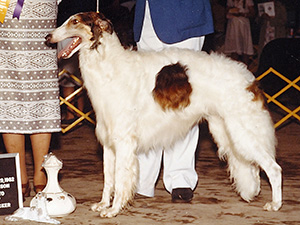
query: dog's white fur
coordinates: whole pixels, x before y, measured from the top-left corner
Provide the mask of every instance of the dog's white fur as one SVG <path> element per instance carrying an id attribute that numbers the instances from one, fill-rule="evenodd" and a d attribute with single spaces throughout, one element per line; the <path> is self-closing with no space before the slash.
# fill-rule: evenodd
<path id="1" fill-rule="evenodd" d="M 169 146 L 175 141 L 185 136 L 188 130 L 203 119 L 208 121 L 210 130 L 219 148 L 218 152 L 220 157 L 227 160 L 231 178 L 234 182 L 237 191 L 245 201 L 251 201 L 260 191 L 260 168 L 265 171 L 269 178 L 272 189 L 272 202 L 266 203 L 264 209 L 270 211 L 276 211 L 282 206 L 282 192 L 281 169 L 275 160 L 275 149 L 276 141 L 274 128 L 269 112 L 264 108 L 262 99 L 256 99 L 256 93 L 248 89 L 256 80 L 244 65 L 231 60 L 221 55 L 175 49 L 166 50 L 159 52 L 138 52 L 124 49 L 121 45 L 116 34 L 112 29 L 110 22 L 101 14 L 91 12 L 73 15 L 60 27 L 55 30 L 47 37 L 48 41 L 54 43 L 73 36 L 79 36 L 83 41 L 76 50 L 80 49 L 80 66 L 85 86 L 88 91 L 97 118 L 96 134 L 104 149 L 104 175 L 105 179 L 102 200 L 92 206 L 92 210 L 99 211 L 102 217 L 111 217 L 117 215 L 133 196 L 138 176 L 138 168 L 137 155 L 140 151 L 146 152 L 152 149 Z M 152 92 L 155 87 L 156 76 L 163 67 L 177 62 L 187 67 L 187 75 L 192 88 L 189 105 L 179 109 L 163 109 L 159 103 L 153 98 Z M 110 198 L 114 197 L 111 207 Z"/>

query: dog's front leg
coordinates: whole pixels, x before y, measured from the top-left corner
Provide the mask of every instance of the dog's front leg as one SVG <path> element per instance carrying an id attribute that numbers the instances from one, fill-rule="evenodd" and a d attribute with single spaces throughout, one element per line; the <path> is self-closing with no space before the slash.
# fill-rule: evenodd
<path id="1" fill-rule="evenodd" d="M 111 148 L 104 146 L 104 154 L 103 152 L 104 157 L 103 162 L 104 160 L 104 186 L 102 196 L 102 200 L 98 203 L 93 204 L 91 207 L 92 211 L 98 212 L 110 206 L 110 202 L 112 194 L 114 190 L 115 182 L 115 152 Z"/>
<path id="2" fill-rule="evenodd" d="M 102 217 L 111 217 L 115 216 L 119 213 L 122 208 L 124 208 L 133 197 L 135 190 L 137 181 L 138 173 L 138 163 L 136 153 L 137 144 L 134 138 L 129 138 L 129 140 L 124 140 L 120 142 L 115 144 L 116 148 L 116 154 L 115 177 L 115 190 L 113 203 L 111 208 L 101 210 L 100 215 Z"/>

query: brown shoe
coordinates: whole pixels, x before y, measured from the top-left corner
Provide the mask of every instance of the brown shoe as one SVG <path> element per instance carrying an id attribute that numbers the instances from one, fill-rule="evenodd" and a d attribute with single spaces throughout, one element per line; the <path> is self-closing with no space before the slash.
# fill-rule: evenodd
<path id="1" fill-rule="evenodd" d="M 191 188 L 176 188 L 172 190 L 172 195 L 171 193 L 172 198 L 172 202 L 175 203 L 187 203 L 191 201 L 193 197 L 193 192 Z"/>

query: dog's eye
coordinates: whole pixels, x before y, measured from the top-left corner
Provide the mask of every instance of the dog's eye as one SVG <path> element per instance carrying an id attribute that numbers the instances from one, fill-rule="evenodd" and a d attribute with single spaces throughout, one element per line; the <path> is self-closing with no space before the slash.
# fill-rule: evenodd
<path id="1" fill-rule="evenodd" d="M 74 25 L 78 23 L 79 21 L 77 19 L 73 19 L 71 22 L 73 23 L 71 24 L 75 24 Z"/>

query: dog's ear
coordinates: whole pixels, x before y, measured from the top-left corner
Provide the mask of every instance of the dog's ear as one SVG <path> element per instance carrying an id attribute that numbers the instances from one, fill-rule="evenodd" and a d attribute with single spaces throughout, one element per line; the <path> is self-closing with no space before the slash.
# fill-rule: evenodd
<path id="1" fill-rule="evenodd" d="M 106 32 L 110 34 L 114 33 L 113 32 L 113 28 L 112 24 L 109 20 L 105 19 L 106 20 L 100 19 L 99 18 L 96 22 L 96 25 L 98 25 L 102 31 Z"/>
<path id="2" fill-rule="evenodd" d="M 113 28 L 112 24 L 109 20 L 105 19 L 97 18 L 91 28 L 93 34 L 93 38 L 90 40 L 94 41 L 93 46 L 92 44 L 91 49 L 93 49 L 98 48 L 96 47 L 102 43 L 99 40 L 99 39 L 102 35 L 103 32 L 108 32 L 106 33 L 112 34 L 113 32 Z"/>
<path id="3" fill-rule="evenodd" d="M 98 45 L 100 45 L 101 44 L 99 40 L 99 39 L 102 35 L 102 31 L 100 27 L 94 24 L 93 24 L 91 28 L 92 34 L 93 32 L 93 38 L 92 36 L 91 41 L 94 41 L 91 47 L 91 49 L 94 49 L 98 47 Z"/>

